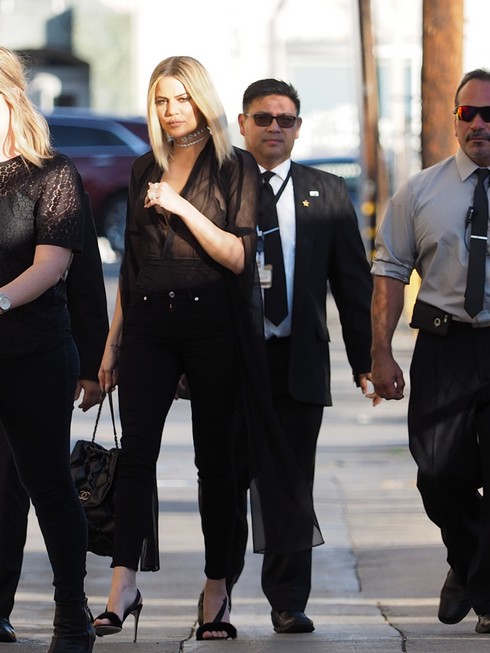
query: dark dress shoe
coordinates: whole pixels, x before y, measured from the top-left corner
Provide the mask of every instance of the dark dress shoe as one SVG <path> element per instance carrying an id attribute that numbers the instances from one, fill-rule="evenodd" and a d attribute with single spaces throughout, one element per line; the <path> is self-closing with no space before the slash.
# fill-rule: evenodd
<path id="1" fill-rule="evenodd" d="M 438 617 L 442 623 L 451 625 L 456 624 L 466 617 L 472 607 L 469 600 L 466 587 L 461 583 L 454 571 L 450 568 L 445 582 L 441 590 Z"/>
<path id="2" fill-rule="evenodd" d="M 486 614 L 488 615 L 478 615 L 478 622 L 475 628 L 476 632 L 481 634 L 486 633 L 486 634 L 490 633 L 490 615 Z"/>
<path id="3" fill-rule="evenodd" d="M 16 642 L 16 634 L 14 629 L 8 619 L 4 618 L 0 618 L 0 642 L 5 643 Z"/>
<path id="4" fill-rule="evenodd" d="M 280 633 L 308 633 L 314 631 L 314 625 L 312 620 L 308 618 L 304 612 L 296 612 L 284 611 L 280 612 L 273 610 L 271 612 L 271 618 L 275 632 Z"/>

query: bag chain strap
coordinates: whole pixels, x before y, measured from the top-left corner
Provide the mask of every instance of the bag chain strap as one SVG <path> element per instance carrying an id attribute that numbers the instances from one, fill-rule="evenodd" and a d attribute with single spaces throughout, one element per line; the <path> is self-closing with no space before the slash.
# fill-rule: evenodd
<path id="1" fill-rule="evenodd" d="M 92 441 L 93 442 L 95 441 L 96 433 L 104 401 L 106 396 L 108 396 L 112 422 L 113 428 L 113 432 L 116 448 L 119 448 L 115 422 L 115 418 L 113 404 L 112 393 L 104 393 L 100 402 L 95 423 L 93 432 Z"/>

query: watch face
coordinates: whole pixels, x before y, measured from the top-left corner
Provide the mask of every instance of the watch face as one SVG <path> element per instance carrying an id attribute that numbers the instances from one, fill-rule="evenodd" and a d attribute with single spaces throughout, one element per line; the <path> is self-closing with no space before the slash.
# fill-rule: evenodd
<path id="1" fill-rule="evenodd" d="M 2 311 L 6 311 L 10 309 L 11 303 L 9 299 L 6 295 L 0 295 L 0 308 Z"/>

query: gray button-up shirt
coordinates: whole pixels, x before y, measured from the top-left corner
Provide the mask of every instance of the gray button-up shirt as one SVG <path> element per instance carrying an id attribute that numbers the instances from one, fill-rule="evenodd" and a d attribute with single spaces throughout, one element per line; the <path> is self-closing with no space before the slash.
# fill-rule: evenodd
<path id="1" fill-rule="evenodd" d="M 413 269 L 417 271 L 422 280 L 418 298 L 451 314 L 458 321 L 473 322 L 475 326 L 490 326 L 490 249 L 487 244 L 486 286 L 483 310 L 472 320 L 463 307 L 467 272 L 471 226 L 468 220 L 469 213 L 477 180 L 474 173 L 478 166 L 460 149 L 455 155 L 414 175 L 395 193 L 389 204 L 376 237 L 376 251 L 372 268 L 372 274 L 392 277 L 408 284 Z"/>

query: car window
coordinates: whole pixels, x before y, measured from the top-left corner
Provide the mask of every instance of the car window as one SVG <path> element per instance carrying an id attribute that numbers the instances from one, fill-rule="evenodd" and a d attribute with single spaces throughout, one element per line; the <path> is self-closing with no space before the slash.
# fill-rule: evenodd
<path id="1" fill-rule="evenodd" d="M 355 192 L 359 190 L 359 184 L 361 172 L 361 167 L 359 163 L 355 161 L 339 161 L 332 160 L 328 161 L 316 161 L 308 164 L 321 170 L 343 177 L 350 192 Z"/>
<path id="2" fill-rule="evenodd" d="M 61 125 L 51 124 L 50 129 L 55 147 L 61 148 L 68 147 L 78 147 L 83 146 L 87 147 L 100 146 L 126 146 L 125 142 L 112 132 L 107 130 L 90 127 L 83 127 L 72 125 Z"/>

